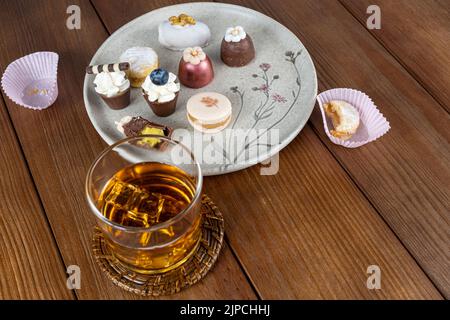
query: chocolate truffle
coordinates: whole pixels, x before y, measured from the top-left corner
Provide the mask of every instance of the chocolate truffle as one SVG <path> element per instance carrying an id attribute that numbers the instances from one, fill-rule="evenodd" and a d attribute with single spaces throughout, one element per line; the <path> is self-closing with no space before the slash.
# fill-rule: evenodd
<path id="1" fill-rule="evenodd" d="M 248 64 L 254 59 L 255 55 L 255 49 L 251 38 L 244 30 L 240 25 L 236 27 L 228 28 L 224 37 L 221 44 L 221 58 L 223 62 L 227 65 L 231 67 L 240 67 L 244 66 Z"/>

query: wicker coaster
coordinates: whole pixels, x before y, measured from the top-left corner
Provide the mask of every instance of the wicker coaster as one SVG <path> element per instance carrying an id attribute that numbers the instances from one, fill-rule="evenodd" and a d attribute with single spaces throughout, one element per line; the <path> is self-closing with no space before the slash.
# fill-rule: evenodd
<path id="1" fill-rule="evenodd" d="M 93 253 L 96 260 L 100 267 L 115 284 L 125 290 L 144 296 L 153 296 L 168 295 L 176 293 L 185 288 L 194 284 L 203 278 L 211 268 L 219 255 L 222 246 L 224 234 L 224 221 L 221 213 L 214 203 L 207 196 L 203 194 L 201 211 L 203 216 L 202 227 L 202 235 L 199 244 L 192 255 L 185 263 L 174 269 L 162 274 L 148 275 L 138 274 L 129 270 L 125 270 L 121 264 L 112 256 L 99 229 L 95 227 L 93 239 Z"/>

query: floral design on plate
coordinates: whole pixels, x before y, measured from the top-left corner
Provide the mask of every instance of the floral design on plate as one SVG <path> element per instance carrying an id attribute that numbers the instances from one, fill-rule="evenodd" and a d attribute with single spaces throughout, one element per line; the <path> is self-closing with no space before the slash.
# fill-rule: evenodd
<path id="1" fill-rule="evenodd" d="M 300 69 L 296 63 L 298 57 L 304 52 L 300 50 L 296 52 L 290 51 L 285 52 L 285 61 L 291 63 L 297 74 L 296 83 L 296 87 L 292 92 L 292 99 L 290 100 L 276 92 L 276 82 L 280 79 L 280 75 L 276 73 L 271 73 L 272 65 L 268 63 L 261 63 L 259 66 L 260 71 L 251 75 L 252 77 L 262 80 L 261 84 L 252 88 L 252 91 L 257 92 L 263 96 L 258 106 L 253 112 L 253 117 L 254 121 L 252 126 L 246 131 L 244 145 L 234 158 L 230 159 L 229 154 L 232 153 L 228 150 L 222 150 L 223 154 L 228 161 L 223 167 L 225 169 L 231 165 L 237 164 L 237 161 L 243 152 L 253 147 L 257 147 L 261 145 L 258 140 L 264 133 L 258 134 L 254 139 L 249 139 L 249 132 L 257 127 L 261 121 L 272 117 L 275 108 L 284 108 L 284 113 L 265 128 L 265 132 L 269 131 L 279 124 L 285 119 L 296 104 L 301 92 Z M 239 95 L 240 101 L 240 107 L 237 115 L 231 127 L 232 130 L 240 119 L 241 111 L 246 107 L 244 98 L 245 96 L 245 90 L 241 90 L 238 86 L 230 87 L 231 92 Z M 274 146 L 268 145 L 269 148 Z"/>

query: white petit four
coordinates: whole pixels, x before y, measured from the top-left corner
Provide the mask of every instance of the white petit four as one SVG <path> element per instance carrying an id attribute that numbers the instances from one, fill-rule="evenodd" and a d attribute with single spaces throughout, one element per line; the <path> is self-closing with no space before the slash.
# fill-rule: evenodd
<path id="1" fill-rule="evenodd" d="M 185 14 L 180 14 L 182 15 L 170 17 L 168 21 L 163 21 L 159 26 L 158 30 L 159 34 L 159 42 L 165 47 L 172 50 L 181 51 L 188 47 L 197 47 L 195 46 L 203 47 L 207 46 L 211 37 L 211 33 L 209 28 L 205 23 L 198 21 L 191 17 Z"/>

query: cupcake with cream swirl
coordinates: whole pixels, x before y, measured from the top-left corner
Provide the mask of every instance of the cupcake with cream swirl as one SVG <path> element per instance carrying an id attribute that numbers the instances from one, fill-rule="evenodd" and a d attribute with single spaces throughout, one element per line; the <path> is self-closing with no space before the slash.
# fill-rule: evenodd
<path id="1" fill-rule="evenodd" d="M 174 74 L 169 72 L 164 69 L 159 68 L 154 70 L 145 80 L 142 86 L 143 95 L 152 110 L 157 116 L 164 117 L 168 116 L 175 112 L 178 97 L 180 88 L 180 84 L 176 82 L 177 78 Z"/>
<path id="2" fill-rule="evenodd" d="M 122 109 L 129 105 L 130 101 L 130 81 L 128 80 L 124 71 L 120 71 L 116 72 L 102 72 L 97 74 L 94 80 L 95 90 L 102 98 L 108 106 L 112 109 Z"/>

